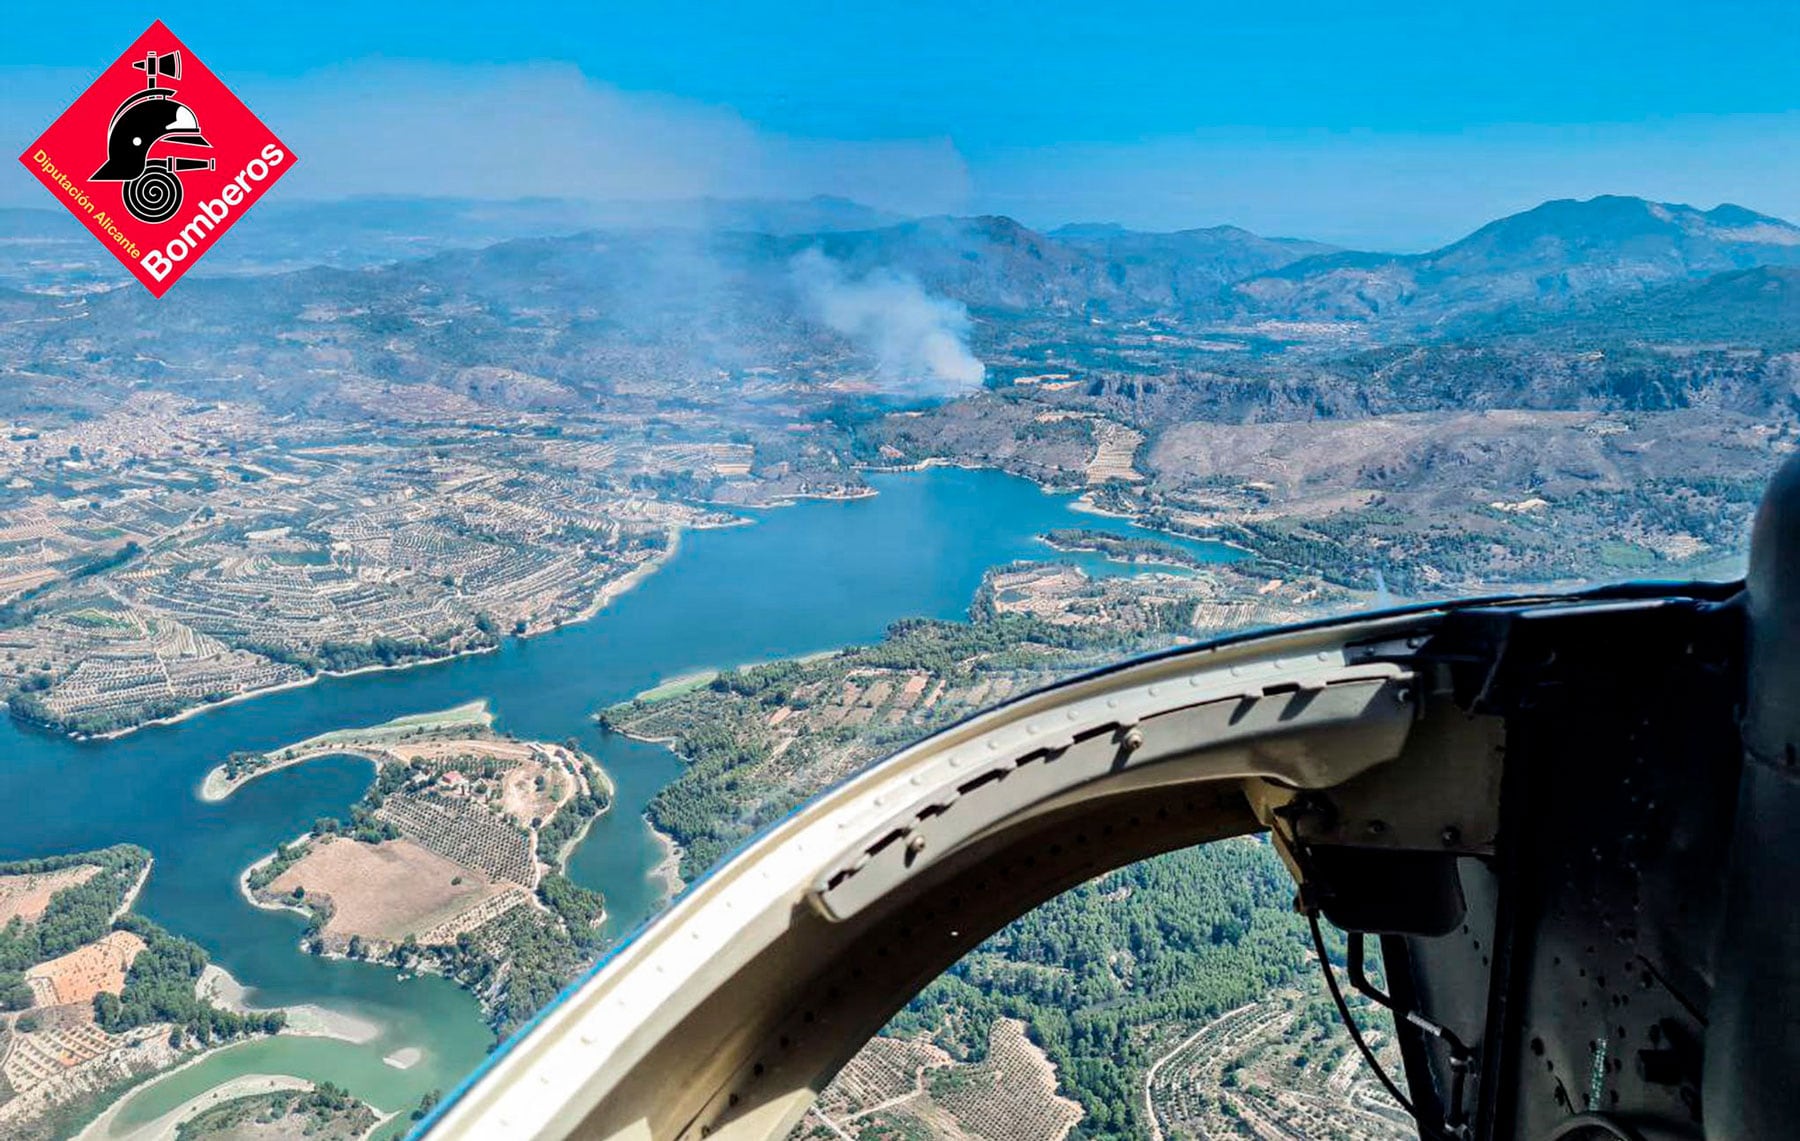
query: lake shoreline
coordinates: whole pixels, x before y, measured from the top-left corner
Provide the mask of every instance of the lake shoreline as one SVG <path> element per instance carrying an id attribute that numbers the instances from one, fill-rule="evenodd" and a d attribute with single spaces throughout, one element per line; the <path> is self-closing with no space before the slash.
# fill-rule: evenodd
<path id="1" fill-rule="evenodd" d="M 157 1108 L 237 1071 L 275 1072 L 290 1064 L 317 1079 L 354 1057 L 351 1086 L 385 1105 L 413 1104 L 426 1088 L 451 1088 L 492 1046 L 478 998 L 434 970 L 328 963 L 294 949 L 306 920 L 269 922 L 269 911 L 307 911 L 247 890 L 247 873 L 266 867 L 271 848 L 318 816 L 339 815 L 367 789 L 361 764 L 307 765 L 225 809 L 195 797 L 196 780 L 234 751 L 487 696 L 519 735 L 549 741 L 575 736 L 616 784 L 613 808 L 633 817 L 687 766 L 671 741 L 624 733 L 610 741 L 591 736 L 593 713 L 706 662 L 755 664 L 876 643 L 889 623 L 913 617 L 962 621 L 983 569 L 1041 552 L 1034 538 L 1048 529 L 1081 525 L 1066 489 L 1049 490 L 1001 469 L 954 466 L 957 470 L 871 477 L 877 495 L 852 508 L 755 513 L 758 527 L 737 526 L 713 536 L 686 535 L 672 567 L 667 551 L 619 576 L 590 607 L 605 620 L 563 628 L 565 637 L 402 664 L 445 666 L 390 682 L 382 666 L 353 671 L 369 678 L 292 694 L 205 720 L 190 709 L 182 724 L 142 738 L 77 747 L 64 735 L 16 730 L 10 789 L 22 799 L 56 786 L 83 805 L 82 830 L 133 836 L 154 851 L 184 856 L 159 865 L 146 897 L 169 929 L 201 937 L 273 1000 L 336 1003 L 384 1022 L 395 1046 L 418 1043 L 427 1057 L 409 1070 L 382 1064 L 386 1040 L 372 1053 L 295 1035 L 291 1046 L 226 1058 L 155 1094 Z M 634 927 L 675 890 L 682 854 L 669 838 L 620 818 L 604 829 L 588 827 L 563 858 L 576 882 L 615 895 L 608 914 Z M 61 816 L 42 814 L 10 841 L 24 854 L 69 846 Z M 626 604 L 607 606 L 643 582 L 650 586 Z M 249 907 L 229 902 L 234 886 Z"/>
<path id="2" fill-rule="evenodd" d="M 1180 562 L 1148 556 L 1116 557 L 1097 547 L 1062 543 L 1045 536 L 1040 536 L 1040 541 L 1052 550 L 1061 553 L 1098 555 L 1109 562 L 1124 566 L 1164 568 L 1187 571 L 1201 570 L 1210 565 L 1197 560 L 1193 562 Z"/>
<path id="3" fill-rule="evenodd" d="M 468 728 L 491 734 L 494 717 L 487 699 L 483 698 L 447 709 L 412 715 L 360 729 L 333 730 L 258 754 L 266 763 L 237 777 L 229 776 L 229 762 L 215 766 L 208 771 L 196 794 L 204 803 L 220 803 L 230 798 L 238 789 L 270 773 L 331 756 L 352 756 L 368 760 L 379 770 L 384 761 L 393 759 L 388 748 L 357 739 L 358 734 L 369 736 L 399 728 L 418 729 Z"/>
<path id="4" fill-rule="evenodd" d="M 663 850 L 663 856 L 647 875 L 652 881 L 661 880 L 664 891 L 662 901 L 664 905 L 678 896 L 686 887 L 680 871 L 684 850 L 673 836 L 655 827 L 646 815 L 643 819 L 650 830 L 656 842 Z"/>
<path id="5" fill-rule="evenodd" d="M 173 714 L 102 734 L 60 733 L 70 739 L 83 742 L 104 742 L 120 739 L 143 729 L 175 725 L 210 711 L 283 692 L 303 688 L 327 679 L 343 679 L 372 674 L 413 669 L 442 664 L 499 650 L 500 643 L 392 664 L 374 664 L 341 671 L 321 670 L 304 678 L 275 685 L 248 690 L 214 702 L 205 702 Z"/>
<path id="6" fill-rule="evenodd" d="M 503 637 L 491 644 L 392 664 L 374 664 L 346 670 L 322 670 L 292 681 L 247 690 L 213 702 L 203 702 L 174 713 L 104 733 L 92 734 L 58 730 L 26 721 L 33 728 L 81 742 L 104 742 L 116 740 L 148 728 L 175 725 L 207 712 L 254 699 L 309 686 L 325 679 L 346 679 L 369 674 L 426 667 L 498 651 L 503 646 Z M 616 579 L 603 583 L 590 601 L 574 618 L 561 622 L 533 624 L 512 637 L 529 638 L 591 620 L 608 606 L 668 564 L 680 550 L 683 528 L 675 527 L 666 532 L 669 538 L 664 550 Z M 754 519 L 743 519 L 738 522 L 696 529 L 715 529 L 728 526 L 750 525 Z"/>
<path id="7" fill-rule="evenodd" d="M 196 982 L 196 994 L 220 1008 L 241 1015 L 256 1015 L 278 1012 L 287 1016 L 288 1024 L 281 1033 L 310 1037 L 330 1038 L 355 1044 L 364 1044 L 379 1037 L 382 1027 L 371 1020 L 311 1003 L 271 1007 L 253 1007 L 248 1000 L 252 990 L 245 986 L 227 969 L 215 963 L 209 963 Z"/>
<path id="8" fill-rule="evenodd" d="M 665 532 L 666 542 L 661 551 L 618 578 L 603 583 L 591 601 L 568 622 L 529 626 L 521 637 L 530 637 L 556 630 L 568 625 L 586 622 L 597 616 L 611 603 L 634 589 L 644 581 L 670 563 L 681 550 L 684 528 L 672 527 Z M 745 519 L 738 523 L 717 525 L 720 527 L 752 524 L 755 520 Z M 705 527 L 699 529 L 719 529 L 716 527 Z"/>
<path id="9" fill-rule="evenodd" d="M 323 670 L 293 681 L 248 690 L 213 702 L 204 702 L 175 713 L 100 734 L 63 731 L 31 722 L 21 722 L 36 730 L 82 742 L 105 742 L 120 739 L 143 729 L 176 725 L 206 712 L 258 698 L 309 686 L 323 679 L 345 679 L 363 675 L 443 664 L 502 649 L 504 636 L 493 644 L 391 664 L 374 664 L 341 671 Z M 992 464 L 976 464 L 930 456 L 913 464 L 857 465 L 858 472 L 880 475 L 921 473 L 936 469 L 997 473 L 1029 482 L 1045 495 L 1071 498 L 1069 510 L 1126 521 L 1153 534 L 1168 534 L 1191 539 L 1199 538 L 1146 525 L 1142 516 L 1101 507 L 1092 501 L 1092 489 L 1056 487 L 1033 475 Z M 608 606 L 668 564 L 680 550 L 682 537 L 687 530 L 713 530 L 755 524 L 755 518 L 737 517 L 734 521 L 669 528 L 666 548 L 618 578 L 602 584 L 588 604 L 567 621 L 531 624 L 514 638 L 530 638 L 592 620 Z M 880 489 L 868 487 L 852 492 L 799 493 L 775 503 L 750 510 L 797 506 L 804 502 L 851 502 L 877 497 Z M 1249 549 L 1227 539 L 1199 539 L 1249 553 Z M 716 505 L 720 510 L 746 505 Z"/>
<path id="10" fill-rule="evenodd" d="M 310 910 L 299 905 L 280 903 L 260 898 L 255 890 L 251 888 L 248 881 L 255 872 L 274 861 L 280 848 L 288 848 L 311 842 L 316 834 L 309 829 L 285 844 L 277 843 L 277 848 L 260 857 L 241 870 L 236 881 L 240 896 L 253 907 L 266 911 L 284 911 L 294 913 L 310 920 L 314 913 Z"/>
<path id="11" fill-rule="evenodd" d="M 159 1126 L 174 1122 L 174 1115 L 203 1098 L 215 1096 L 231 1087 L 235 1079 L 210 1088 L 176 1109 L 122 1135 L 113 1133 L 112 1125 L 125 1106 L 150 1087 L 243 1043 L 231 1042 L 202 1050 L 177 1065 L 150 1075 L 130 1088 L 101 1111 L 72 1136 L 71 1141 L 129 1141 L 133 1138 L 165 1135 Z M 304 1084 L 304 1088 L 312 1088 L 311 1082 L 285 1075 L 247 1075 L 258 1080 L 284 1080 Z"/>

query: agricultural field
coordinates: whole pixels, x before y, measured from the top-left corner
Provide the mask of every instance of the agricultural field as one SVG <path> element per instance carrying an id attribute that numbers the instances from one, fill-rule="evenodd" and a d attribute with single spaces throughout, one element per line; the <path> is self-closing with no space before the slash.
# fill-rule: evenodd
<path id="1" fill-rule="evenodd" d="M 25 973 L 25 981 L 32 989 L 35 1007 L 91 1004 L 96 995 L 103 993 L 117 995 L 122 993 L 131 965 L 146 946 L 144 939 L 129 931 L 111 931 L 98 939 L 64 955 L 40 963 Z"/>
<path id="2" fill-rule="evenodd" d="M 1003 1017 L 993 1022 L 983 1060 L 959 1064 L 930 1043 L 883 1037 L 873 1040 L 829 1086 L 794 1135 L 819 1141 L 848 1136 L 858 1141 L 895 1137 L 927 1137 L 955 1141 L 1062 1141 L 1081 1118 L 1081 1106 L 1057 1093 L 1056 1072 L 1041 1049 L 1027 1038 L 1023 1022 Z"/>
<path id="3" fill-rule="evenodd" d="M 1076 566 L 1048 563 L 1024 563 L 990 570 L 977 605 L 996 614 L 1027 615 L 1061 626 L 1196 639 L 1247 629 L 1302 621 L 1329 610 L 1341 611 L 1365 604 L 1369 595 L 1335 586 L 1320 579 L 1255 564 L 1213 564 L 1184 573 L 1147 573 L 1124 577 L 1093 578 Z"/>
<path id="4" fill-rule="evenodd" d="M 369 728 L 334 731 L 270 753 L 233 758 L 208 777 L 216 799 L 271 769 L 344 752 L 365 757 L 378 766 L 375 782 L 344 819 L 320 818 L 308 836 L 247 868 L 244 887 L 262 907 L 299 909 L 312 917 L 302 943 L 313 952 L 384 961 L 405 969 L 433 966 L 478 992 L 497 1029 L 508 1029 L 529 1017 L 597 953 L 603 899 L 562 875 L 563 862 L 588 825 L 610 805 L 611 784 L 595 763 L 571 743 L 520 741 L 494 731 L 485 702 L 474 702 L 451 710 L 405 717 Z"/>
<path id="5" fill-rule="evenodd" d="M 331 673 L 401 665 L 490 649 L 504 636 L 534 634 L 583 618 L 663 562 L 683 528 L 731 525 L 736 516 L 654 493 L 652 484 L 682 485 L 697 474 L 738 483 L 737 502 L 760 503 L 767 489 L 750 471 L 748 446 L 547 440 L 470 428 L 428 450 L 401 439 L 392 446 L 367 444 L 322 422 L 279 426 L 246 405 L 193 402 L 148 391 L 125 397 L 105 413 L 0 439 L 0 481 L 10 479 L 0 541 L 0 693 L 15 716 L 48 729 L 86 735 L 114 734 L 195 708 Z M 588 425 L 599 436 L 619 430 L 611 423 Z"/>
<path id="6" fill-rule="evenodd" d="M 0 927 L 16 918 L 28 924 L 41 918 L 52 897 L 61 890 L 82 885 L 102 870 L 96 865 L 78 865 L 41 873 L 25 873 L 0 876 Z"/>
<path id="7" fill-rule="evenodd" d="M 268 884 L 268 892 L 327 909 L 330 917 L 320 931 L 329 949 L 342 950 L 353 937 L 374 945 L 391 945 L 426 932 L 478 908 L 511 888 L 406 839 L 367 845 L 342 837 L 325 837 L 313 844 L 309 853 Z"/>
<path id="8" fill-rule="evenodd" d="M 148 851 L 122 844 L 105 850 L 0 863 L 0 891 L 11 914 L 0 926 L 0 1136 L 33 1140 L 60 1135 L 110 1089 L 175 1064 L 194 1046 L 280 1030 L 285 1020 L 278 1013 L 249 1018 L 212 1006 L 195 991 L 207 958 L 200 948 L 129 912 L 151 866 Z"/>
<path id="9" fill-rule="evenodd" d="M 1417 1135 L 1417 1128 L 1374 1078 L 1344 1033 L 1318 985 L 1305 991 L 1285 990 L 1233 1010 L 1200 1026 L 1153 1061 L 1145 1082 L 1146 1101 L 1160 1135 L 1176 1141 L 1217 1137 L 1271 1135 L 1333 1141 L 1404 1141 Z M 1389 1075 L 1402 1073 L 1398 1049 L 1365 1003 L 1360 1005 L 1366 1038 Z"/>

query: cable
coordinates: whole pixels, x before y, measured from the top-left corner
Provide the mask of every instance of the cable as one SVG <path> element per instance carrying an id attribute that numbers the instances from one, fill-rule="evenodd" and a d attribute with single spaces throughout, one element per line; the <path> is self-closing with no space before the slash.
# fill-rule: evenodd
<path id="1" fill-rule="evenodd" d="M 1448 1102 L 1448 1113 L 1444 1122 L 1444 1130 L 1456 1138 L 1466 1136 L 1463 1100 L 1467 1079 L 1473 1063 L 1472 1051 L 1448 1028 L 1427 1017 L 1417 1010 L 1402 1010 L 1389 995 L 1375 987 L 1366 977 L 1364 956 L 1365 932 L 1347 931 L 1347 967 L 1352 988 L 1392 1013 L 1396 1020 L 1401 1020 L 1440 1041 L 1449 1053 L 1451 1072 L 1451 1085 Z"/>
<path id="2" fill-rule="evenodd" d="M 1367 1064 L 1389 1094 L 1416 1123 L 1422 1134 L 1433 1141 L 1454 1141 L 1436 1125 L 1425 1121 L 1381 1065 L 1364 1039 L 1339 986 L 1333 969 L 1328 958 L 1316 909 L 1309 909 L 1307 915 L 1314 945 L 1328 990 L 1346 1029 Z"/>

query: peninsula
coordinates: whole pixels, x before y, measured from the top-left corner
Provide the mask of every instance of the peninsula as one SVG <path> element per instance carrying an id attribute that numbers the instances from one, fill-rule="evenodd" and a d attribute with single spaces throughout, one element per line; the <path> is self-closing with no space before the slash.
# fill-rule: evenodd
<path id="1" fill-rule="evenodd" d="M 496 1029 L 503 1032 L 521 1023 L 551 998 L 598 951 L 604 900 L 563 875 L 567 857 L 614 794 L 608 777 L 574 742 L 522 741 L 496 731 L 485 700 L 442 711 L 405 716 L 375 726 L 329 732 L 269 753 L 239 755 L 209 773 L 201 794 L 222 801 L 247 782 L 274 770 L 330 755 L 363 756 L 377 767 L 375 781 L 345 819 L 322 817 L 308 833 L 251 865 L 241 877 L 243 892 L 257 906 L 298 911 L 310 917 L 302 943 L 311 953 L 385 962 L 405 970 L 442 972 L 476 992 Z"/>

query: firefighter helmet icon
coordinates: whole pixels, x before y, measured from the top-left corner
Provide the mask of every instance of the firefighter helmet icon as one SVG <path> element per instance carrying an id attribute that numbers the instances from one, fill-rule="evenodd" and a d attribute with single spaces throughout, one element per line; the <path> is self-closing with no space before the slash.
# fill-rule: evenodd
<path id="1" fill-rule="evenodd" d="M 153 150 L 167 144 L 210 148 L 192 109 L 175 99 L 175 89 L 161 84 L 164 77 L 177 82 L 181 79 L 181 52 L 151 53 L 131 65 L 147 74 L 146 88 L 126 98 L 113 115 L 107 132 L 107 159 L 91 178 L 96 182 L 121 182 L 124 204 L 133 217 L 147 223 L 161 223 L 175 216 L 182 203 L 181 173 L 214 168 L 214 159 L 151 154 Z"/>

